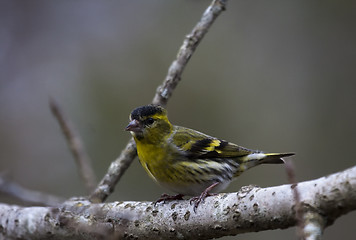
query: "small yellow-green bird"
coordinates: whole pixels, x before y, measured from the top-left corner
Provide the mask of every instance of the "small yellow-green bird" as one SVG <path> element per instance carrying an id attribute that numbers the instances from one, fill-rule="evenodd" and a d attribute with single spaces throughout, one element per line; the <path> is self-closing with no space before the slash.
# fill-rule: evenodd
<path id="1" fill-rule="evenodd" d="M 152 178 L 162 186 L 178 194 L 174 196 L 163 194 L 157 202 L 176 199 L 182 199 L 183 195 L 195 196 L 190 200 L 195 202 L 194 212 L 201 201 L 212 194 L 209 192 L 219 192 L 226 188 L 232 180 L 248 169 L 261 164 L 277 164 L 284 163 L 282 158 L 294 155 L 294 153 L 264 153 L 260 151 L 248 149 L 229 142 L 224 140 L 219 139 L 188 128 L 172 125 L 168 119 L 167 112 L 163 107 L 156 105 L 147 105 L 134 109 L 130 115 L 130 121 L 125 130 L 130 131 L 133 136 L 137 146 L 137 151 L 140 162 L 148 174 Z"/>

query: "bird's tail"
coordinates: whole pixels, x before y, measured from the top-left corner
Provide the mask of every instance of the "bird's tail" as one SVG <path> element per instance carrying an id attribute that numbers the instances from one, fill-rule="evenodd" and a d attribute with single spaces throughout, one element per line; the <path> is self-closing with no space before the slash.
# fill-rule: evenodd
<path id="1" fill-rule="evenodd" d="M 294 153 L 269 153 L 255 152 L 257 153 L 252 153 L 245 156 L 239 158 L 239 168 L 234 175 L 234 177 L 235 177 L 239 176 L 242 172 L 246 171 L 246 170 L 261 164 L 281 164 L 286 162 L 282 158 L 287 157 L 294 155 Z"/>
<path id="2" fill-rule="evenodd" d="M 285 157 L 287 157 L 295 155 L 294 153 L 265 153 L 267 154 L 262 154 L 265 156 L 260 159 L 259 160 L 259 164 L 281 164 L 286 162 L 282 159 Z"/>
<path id="3" fill-rule="evenodd" d="M 247 169 L 262 164 L 280 164 L 284 163 L 284 162 L 283 158 L 286 157 L 294 155 L 294 153 L 269 153 L 255 152 L 257 153 L 252 153 L 242 157 L 239 159 L 242 168 Z"/>

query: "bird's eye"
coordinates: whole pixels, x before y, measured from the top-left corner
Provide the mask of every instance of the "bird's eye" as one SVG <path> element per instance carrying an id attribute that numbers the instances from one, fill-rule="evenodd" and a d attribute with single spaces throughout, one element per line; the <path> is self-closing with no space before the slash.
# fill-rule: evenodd
<path id="1" fill-rule="evenodd" d="M 149 125 L 153 124 L 155 120 L 152 118 L 148 118 L 146 121 L 147 125 Z"/>

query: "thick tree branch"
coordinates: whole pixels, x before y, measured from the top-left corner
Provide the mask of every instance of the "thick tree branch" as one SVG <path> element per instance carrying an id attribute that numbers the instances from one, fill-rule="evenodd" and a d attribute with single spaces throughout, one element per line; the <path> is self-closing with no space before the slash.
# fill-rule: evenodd
<path id="1" fill-rule="evenodd" d="M 183 44 L 179 50 L 176 58 L 170 66 L 166 77 L 162 84 L 158 87 L 152 102 L 154 104 L 165 106 L 181 78 L 181 76 L 186 65 L 200 42 L 208 31 L 210 27 L 223 10 L 225 10 L 227 0 L 214 0 L 211 4 L 205 11 L 200 20 L 190 33 L 186 37 Z M 93 202 L 104 202 L 109 195 L 113 192 L 114 187 L 136 156 L 136 145 L 132 138 L 126 146 L 117 159 L 111 163 L 107 173 L 101 181 L 93 193 L 91 194 L 90 199 Z"/>
<path id="2" fill-rule="evenodd" d="M 38 207 L 25 208 L 0 204 L 0 238 L 26 238 L 41 239 L 51 237 L 55 239 L 106 239 L 110 237 L 140 239 L 204 239 L 250 232 L 292 227 L 296 225 L 294 196 L 293 189 L 294 185 L 285 185 L 267 188 L 261 188 L 252 186 L 242 187 L 238 193 L 223 193 L 213 197 L 208 197 L 195 214 L 189 201 L 176 201 L 155 206 L 150 202 L 117 202 L 102 204 L 93 204 L 84 199 L 68 201 L 60 208 Z M 356 209 L 356 166 L 344 171 L 314 180 L 298 183 L 301 204 L 303 208 L 310 216 L 304 216 L 306 225 L 320 227 L 317 225 L 330 226 L 339 216 Z"/>

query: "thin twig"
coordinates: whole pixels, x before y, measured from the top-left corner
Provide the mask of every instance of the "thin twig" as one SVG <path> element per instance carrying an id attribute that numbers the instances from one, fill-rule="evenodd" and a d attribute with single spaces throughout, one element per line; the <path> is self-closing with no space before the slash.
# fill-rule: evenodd
<path id="1" fill-rule="evenodd" d="M 36 191 L 27 189 L 23 187 L 18 184 L 8 180 L 0 175 L 0 193 L 5 194 L 11 197 L 16 197 L 14 198 L 18 199 L 27 204 L 45 206 L 57 206 L 65 201 L 64 200 L 64 199 L 48 194 L 41 192 Z"/>
<path id="2" fill-rule="evenodd" d="M 300 239 L 305 239 L 305 235 L 303 230 L 304 228 L 303 210 L 301 204 L 300 198 L 300 194 L 298 190 L 298 185 L 296 181 L 295 173 L 295 169 L 293 164 L 291 160 L 286 160 L 285 162 L 285 166 L 288 180 L 293 190 L 293 194 L 295 203 L 295 211 L 297 223 L 297 233 Z"/>
<path id="3" fill-rule="evenodd" d="M 193 29 L 190 34 L 188 34 L 183 43 L 183 44 L 178 52 L 176 59 L 174 60 L 169 68 L 167 75 L 162 84 L 158 87 L 152 103 L 164 106 L 166 105 L 175 88 L 181 79 L 181 76 L 186 65 L 200 42 L 214 21 L 220 14 L 225 9 L 227 0 L 213 0 L 210 6 L 206 9 L 197 25 Z M 107 173 L 97 187 L 90 197 L 91 202 L 103 202 L 113 191 L 114 187 L 128 167 L 129 167 L 136 155 L 136 147 L 132 138 L 120 155 L 110 166 Z"/>
<path id="4" fill-rule="evenodd" d="M 77 165 L 79 173 L 85 184 L 88 192 L 89 193 L 94 190 L 97 183 L 96 179 L 91 163 L 90 159 L 85 149 L 81 139 L 79 135 L 75 129 L 73 125 L 65 116 L 63 112 L 57 102 L 51 97 L 49 101 L 51 111 L 57 120 L 66 138 L 69 147 L 73 155 Z"/>
<path id="5" fill-rule="evenodd" d="M 308 204 L 303 204 L 301 200 L 302 197 L 299 190 L 298 183 L 296 181 L 295 173 L 295 169 L 292 161 L 288 160 L 289 161 L 285 161 L 285 165 L 288 179 L 291 184 L 291 188 L 293 189 L 293 194 L 295 205 L 294 210 L 295 208 L 295 216 L 297 223 L 297 234 L 299 239 L 304 240 L 317 240 L 321 239 L 322 234 L 325 227 L 327 223 L 325 217 L 320 214 L 319 210 L 309 206 Z"/>

